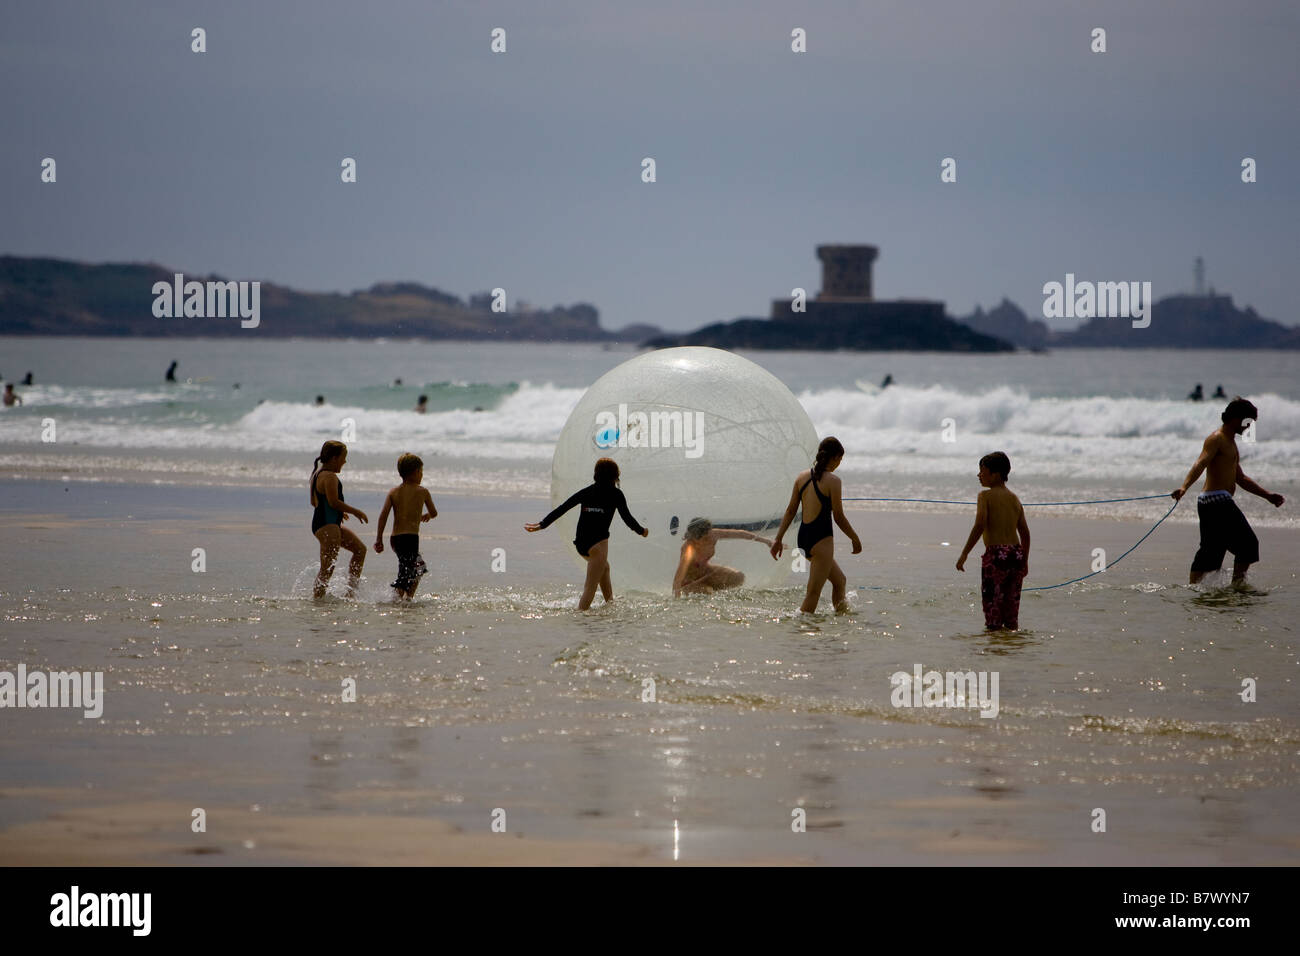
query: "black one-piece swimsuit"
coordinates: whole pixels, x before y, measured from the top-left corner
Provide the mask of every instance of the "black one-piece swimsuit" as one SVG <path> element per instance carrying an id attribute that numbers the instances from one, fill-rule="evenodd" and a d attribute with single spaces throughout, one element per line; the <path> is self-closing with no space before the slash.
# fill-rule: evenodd
<path id="1" fill-rule="evenodd" d="M 800 498 L 810 482 L 813 484 L 814 491 L 821 505 L 818 516 L 810 523 L 802 520 L 797 536 L 797 545 L 804 553 L 805 557 L 810 556 L 812 547 L 825 538 L 833 535 L 831 497 L 822 494 L 811 476 L 800 490 Z"/>
<path id="2" fill-rule="evenodd" d="M 321 527 L 331 524 L 341 525 L 342 513 L 331 507 L 325 494 L 316 487 L 317 503 L 314 510 L 311 528 L 314 536 Z M 344 500 L 342 483 L 338 480 L 337 489 L 337 498 L 342 504 Z"/>

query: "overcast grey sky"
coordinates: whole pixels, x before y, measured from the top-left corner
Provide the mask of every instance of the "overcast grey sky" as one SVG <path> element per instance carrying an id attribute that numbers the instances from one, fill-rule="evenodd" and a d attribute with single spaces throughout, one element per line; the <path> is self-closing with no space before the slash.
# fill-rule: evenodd
<path id="1" fill-rule="evenodd" d="M 768 311 L 770 299 L 820 287 L 818 242 L 877 244 L 876 297 L 941 298 L 952 315 L 1008 297 L 1041 316 L 1042 285 L 1073 271 L 1080 280 L 1151 280 L 1155 297 L 1191 288 L 1193 257 L 1204 255 L 1211 284 L 1287 325 L 1300 320 L 1297 164 L 1300 6 L 1295 0 L 885 0 L 866 2 L 520 0 L 98 2 L 5 0 L 0 9 L 0 253 L 108 261 L 153 261 L 185 271 L 273 281 L 308 290 L 350 291 L 383 280 L 416 280 L 462 296 L 496 286 L 537 305 L 591 301 L 609 328 L 645 321 L 676 330 Z M 58 184 L 38 181 L 43 157 L 57 159 Z M 340 183 L 340 160 L 357 159 L 358 183 Z M 1107 53 L 1089 52 L 1091 28 L 1107 30 Z M 1258 183 L 1241 183 L 1242 157 L 1257 159 Z M 957 159 L 957 183 L 940 183 L 942 158 Z M 207 29 L 207 53 L 190 52 L 190 30 Z M 489 52 L 492 28 L 507 30 L 507 53 Z M 640 161 L 656 159 L 658 183 L 642 184 Z M 790 52 L 793 28 L 807 30 L 808 53 Z"/>

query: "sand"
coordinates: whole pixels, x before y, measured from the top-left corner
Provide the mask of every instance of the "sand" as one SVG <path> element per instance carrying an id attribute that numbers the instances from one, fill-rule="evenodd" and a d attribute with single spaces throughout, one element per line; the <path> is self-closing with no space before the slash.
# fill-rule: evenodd
<path id="1" fill-rule="evenodd" d="M 1300 825 L 1293 796 L 1300 779 L 1300 717 L 1294 692 L 1297 531 L 1258 528 L 1264 560 L 1251 577 L 1259 595 L 1203 594 L 1181 588 L 1198 533 L 1179 513 L 1124 562 L 1087 584 L 1025 596 L 1026 635 L 1001 642 L 981 635 L 974 576 L 952 569 L 970 515 L 851 509 L 867 552 L 839 556 L 859 593 L 854 616 L 798 618 L 796 589 L 682 602 L 630 595 L 622 606 L 581 615 L 571 610 L 580 577 L 564 540 L 520 530 L 546 508 L 540 500 L 438 497 L 440 516 L 422 545 L 433 571 L 415 608 L 394 608 L 382 598 L 392 556 L 371 555 L 365 600 L 317 606 L 305 599 L 315 556 L 297 495 L 277 490 L 15 483 L 0 524 L 7 546 L 0 666 L 102 668 L 111 694 L 99 723 L 63 712 L 1 711 L 0 863 L 8 865 L 605 865 L 775 863 L 1232 865 L 1300 862 Z M 1002 667 L 1006 697 L 1000 719 L 889 708 L 887 673 L 911 662 Z M 1093 547 L 1117 556 L 1155 522 L 1034 516 L 1033 583 L 1057 583 L 1086 572 Z M 358 675 L 363 697 L 351 710 L 337 702 L 340 677 Z M 487 557 L 496 545 L 510 548 L 511 574 L 493 574 Z M 1237 697 L 1242 674 L 1259 679 L 1260 701 L 1246 706 Z M 641 676 L 659 680 L 658 705 L 641 703 Z M 1089 815 L 1100 805 L 1109 813 L 1109 832 L 1092 833 Z M 507 809 L 507 833 L 490 832 L 492 810 Z M 207 832 L 190 831 L 193 807 L 207 810 Z M 806 808 L 807 832 L 790 830 L 794 807 Z M 192 572 L 192 548 L 206 549 L 207 572 Z"/>

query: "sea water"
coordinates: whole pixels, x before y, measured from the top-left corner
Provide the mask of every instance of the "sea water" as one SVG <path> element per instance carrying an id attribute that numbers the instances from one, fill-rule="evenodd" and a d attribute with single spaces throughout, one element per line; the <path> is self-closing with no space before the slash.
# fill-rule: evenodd
<path id="1" fill-rule="evenodd" d="M 1184 584 L 1197 530 L 1182 508 L 1126 561 L 1078 585 L 1024 595 L 1021 632 L 987 635 L 980 626 L 977 549 L 963 576 L 951 566 L 971 520 L 969 508 L 851 511 L 865 553 L 836 547 L 853 589 L 851 614 L 796 615 L 800 585 L 685 598 L 621 591 L 615 605 L 575 612 L 581 569 L 567 540 L 521 530 L 547 506 L 549 446 L 585 384 L 630 354 L 598 348 L 387 343 L 92 342 L 100 358 L 90 362 L 85 341 L 6 339 L 2 371 L 34 369 L 28 405 L 0 414 L 5 494 L 0 512 L 8 553 L 0 579 L 0 668 L 104 670 L 104 716 L 8 710 L 0 758 L 7 780 L 53 788 L 251 805 L 336 819 L 357 811 L 428 815 L 482 831 L 498 806 L 528 835 L 643 842 L 661 859 L 814 859 L 826 862 L 1295 862 L 1299 735 L 1294 518 L 1247 499 L 1265 554 L 1251 591 Z M 1261 430 L 1242 465 L 1268 488 L 1293 493 L 1300 401 L 1285 355 L 1114 353 L 990 356 L 748 354 L 792 386 L 822 433 L 835 432 L 848 447 L 846 494 L 974 498 L 977 456 L 1000 446 L 1013 457 L 1013 485 L 1026 501 L 1166 492 L 1180 482 L 1219 411 L 1177 397 L 1209 368 L 1260 404 Z M 369 554 L 360 594 L 309 599 L 316 563 L 305 487 L 311 459 L 342 417 L 356 417 L 357 439 L 342 476 L 349 500 L 371 512 L 367 541 L 397 453 L 419 452 L 441 516 L 421 529 L 430 573 L 410 607 L 391 602 L 392 555 Z M 1029 585 L 1059 583 L 1086 571 L 1094 547 L 1119 555 L 1167 510 L 1169 499 L 1029 515 L 1035 534 Z M 975 701 L 897 702 L 894 674 L 997 673 L 997 717 L 982 717 Z M 41 815 L 39 799 L 0 804 L 0 824 Z M 164 387 L 160 372 L 177 356 L 185 373 L 212 380 Z M 958 419 L 956 449 L 935 442 L 945 417 Z M 59 424 L 54 444 L 30 436 L 50 416 Z M 879 394 L 865 387 L 888 371 L 901 383 Z M 419 393 L 432 397 L 428 416 L 408 411 Z M 791 831 L 793 810 L 806 811 L 807 833 Z M 355 680 L 356 702 L 342 703 L 344 680 Z M 614 547 L 637 543 L 616 525 Z"/>
<path id="2" fill-rule="evenodd" d="M 285 485 L 305 479 L 322 442 L 351 431 L 349 478 L 373 490 L 390 484 L 397 455 L 410 450 L 424 457 L 427 486 L 471 494 L 548 496 L 554 441 L 587 385 L 635 353 L 631 348 L 583 344 L 473 344 L 452 342 L 34 338 L 0 337 L 0 369 L 10 382 L 32 368 L 36 385 L 18 388 L 25 405 L 0 411 L 0 468 L 17 475 L 74 473 L 78 479 L 130 478 Z M 1300 465 L 1300 381 L 1291 352 L 1060 350 L 1049 354 L 963 355 L 904 353 L 742 352 L 781 379 L 799 398 L 821 435 L 835 434 L 848 450 L 842 470 L 848 496 L 973 498 L 978 458 L 995 448 L 1009 453 L 1014 486 L 1025 501 L 1120 497 L 1166 492 L 1180 484 L 1207 434 L 1218 426 L 1224 401 L 1189 402 L 1184 398 L 1196 382 L 1249 396 L 1261 410 L 1253 442 L 1241 441 L 1245 472 L 1284 493 Z M 1085 509 L 1085 513 L 1145 518 L 1158 512 L 1143 504 Z M 1252 510 L 1252 521 L 1296 526 L 1290 511 Z M 178 384 L 163 383 L 163 371 L 179 359 Z M 41 441 L 45 420 L 54 419 L 57 441 Z M 420 394 L 429 396 L 427 415 L 411 413 Z M 888 372 L 897 383 L 882 391 L 876 387 Z"/>

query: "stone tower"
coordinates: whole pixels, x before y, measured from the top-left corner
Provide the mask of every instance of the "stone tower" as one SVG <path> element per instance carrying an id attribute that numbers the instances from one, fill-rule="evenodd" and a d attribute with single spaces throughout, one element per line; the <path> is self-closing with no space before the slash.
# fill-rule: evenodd
<path id="1" fill-rule="evenodd" d="M 872 266 L 878 255 L 878 247 L 867 245 L 837 245 L 819 245 L 815 251 L 822 264 L 822 288 L 817 297 L 817 301 L 869 301 L 873 300 L 872 279 Z"/>

